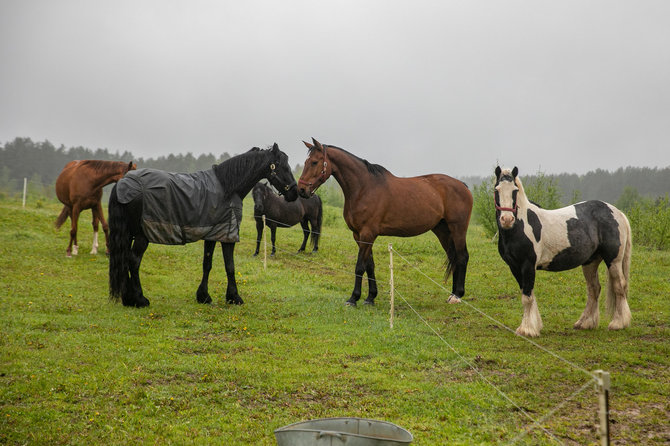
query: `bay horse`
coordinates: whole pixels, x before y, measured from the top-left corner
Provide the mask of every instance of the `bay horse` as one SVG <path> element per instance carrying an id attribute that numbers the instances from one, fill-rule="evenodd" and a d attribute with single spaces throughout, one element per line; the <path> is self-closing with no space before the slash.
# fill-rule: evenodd
<path id="1" fill-rule="evenodd" d="M 78 243 L 77 239 L 78 219 L 82 210 L 92 209 L 93 242 L 91 254 L 97 254 L 98 246 L 98 233 L 100 221 L 105 235 L 106 250 L 109 254 L 108 245 L 109 234 L 107 222 L 104 217 L 101 203 L 103 187 L 119 180 L 129 171 L 136 169 L 136 164 L 116 161 L 90 160 L 77 160 L 68 162 L 57 178 L 55 187 L 57 197 L 65 205 L 55 223 L 55 228 L 59 229 L 69 216 L 71 222 L 70 239 L 66 254 L 67 258 L 78 254 Z"/>
<path id="2" fill-rule="evenodd" d="M 271 255 L 274 256 L 276 251 L 275 244 L 277 227 L 288 228 L 300 223 L 303 231 L 303 240 L 298 252 L 303 252 L 311 233 L 312 252 L 317 252 L 322 223 L 322 203 L 318 194 L 308 198 L 299 197 L 294 202 L 288 202 L 282 199 L 266 184 L 259 182 L 253 187 L 252 194 L 254 202 L 254 217 L 256 222 L 257 234 L 256 248 L 253 255 L 258 256 L 264 225 L 262 216 L 266 217 L 265 225 L 270 227 L 272 247 Z"/>
<path id="3" fill-rule="evenodd" d="M 628 327 L 632 319 L 627 300 L 632 246 L 631 228 L 626 216 L 613 205 L 597 200 L 585 201 L 555 210 L 545 210 L 528 200 L 516 167 L 502 170 L 499 166 L 495 168 L 496 181 L 494 191 L 497 223 L 499 230 L 498 250 L 521 288 L 524 313 L 521 325 L 516 329 L 517 334 L 530 337 L 538 337 L 543 325 L 534 293 L 535 270 L 562 271 L 581 266 L 586 280 L 588 296 L 585 309 L 578 321 L 574 324 L 574 329 L 591 329 L 597 327 L 599 320 L 598 300 L 601 289 L 598 276 L 598 267 L 602 260 L 606 263 L 608 273 L 607 308 L 611 321 L 608 328 L 614 330 Z"/>
<path id="4" fill-rule="evenodd" d="M 242 201 L 256 183 L 262 178 L 266 178 L 282 193 L 287 201 L 293 201 L 298 198 L 297 186 L 289 165 L 287 155 L 280 151 L 276 142 L 271 149 L 262 150 L 256 147 L 242 154 L 233 157 L 207 170 L 189 174 L 178 174 L 149 169 L 140 169 L 125 177 L 114 186 L 109 202 L 110 237 L 109 286 L 111 300 L 121 300 L 124 306 L 144 307 L 149 305 L 149 301 L 143 294 L 139 273 L 141 262 L 149 243 L 170 244 L 184 244 L 204 239 L 203 275 L 196 293 L 197 302 L 209 304 L 212 300 L 208 292 L 208 280 L 212 265 L 212 257 L 217 240 L 221 243 L 227 278 L 226 302 L 233 304 L 244 304 L 237 291 L 233 253 L 235 245 L 239 240 L 239 227 L 242 216 Z"/>
<path id="5" fill-rule="evenodd" d="M 470 219 L 473 202 L 472 194 L 463 182 L 442 174 L 433 174 L 407 178 L 396 177 L 382 166 L 370 163 L 338 147 L 322 144 L 312 137 L 312 144 L 303 141 L 309 150 L 299 182 L 299 194 L 304 197 L 309 197 L 332 175 L 340 185 L 344 194 L 343 216 L 359 248 L 355 271 L 355 282 L 352 294 L 346 303 L 354 307 L 360 298 L 363 273 L 368 275 L 368 296 L 364 303 L 372 305 L 378 292 L 375 276 L 375 268 L 372 249 L 375 240 L 379 235 L 407 237 L 419 235 L 430 230 L 437 236 L 447 256 L 445 279 L 453 272 L 452 292 L 446 302 L 459 303 L 465 292 L 465 277 L 469 257 L 466 244 L 466 234 Z"/>

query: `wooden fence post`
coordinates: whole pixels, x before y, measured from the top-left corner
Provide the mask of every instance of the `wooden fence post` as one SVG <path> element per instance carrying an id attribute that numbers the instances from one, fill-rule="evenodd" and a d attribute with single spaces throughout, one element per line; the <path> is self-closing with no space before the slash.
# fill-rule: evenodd
<path id="1" fill-rule="evenodd" d="M 600 444 L 603 446 L 610 446 L 609 425 L 609 400 L 610 378 L 609 372 L 605 372 L 602 370 L 597 370 L 594 372 L 596 375 L 596 390 L 598 391 L 599 401 L 599 427 L 598 431 L 600 439 Z"/>
<path id="2" fill-rule="evenodd" d="M 388 245 L 390 265 L 390 328 L 393 329 L 394 317 L 394 285 L 393 262 L 393 255 L 392 244 L 389 243 Z"/>

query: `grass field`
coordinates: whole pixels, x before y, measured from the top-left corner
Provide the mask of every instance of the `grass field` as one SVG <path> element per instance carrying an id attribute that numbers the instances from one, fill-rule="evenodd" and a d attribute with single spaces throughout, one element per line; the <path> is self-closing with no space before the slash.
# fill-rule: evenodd
<path id="1" fill-rule="evenodd" d="M 52 227 L 60 208 L 54 202 L 22 209 L 20 203 L 3 201 L 0 208 L 0 444 L 275 444 L 272 430 L 297 421 L 324 417 L 351 416 L 388 420 L 410 430 L 417 445 L 460 444 L 597 444 L 597 397 L 589 373 L 599 368 L 611 373 L 610 422 L 612 444 L 667 444 L 670 440 L 670 252 L 634 249 L 629 302 L 633 317 L 631 328 L 611 333 L 601 301 L 601 323 L 595 331 L 576 331 L 571 328 L 584 308 L 586 291 L 581 271 L 537 274 L 536 293 L 545 328 L 534 346 L 496 323 L 515 329 L 523 316 L 518 287 L 493 244 L 476 225 L 469 229 L 470 261 L 466 283 L 466 304 L 446 305 L 448 293 L 421 274 L 442 284 L 444 255 L 432 233 L 410 239 L 380 238 L 374 247 L 380 291 L 376 306 L 344 307 L 352 288 L 356 247 L 337 209 L 327 208 L 320 253 L 295 255 L 302 236 L 298 227 L 278 231 L 278 252 L 263 271 L 262 259 L 252 257 L 256 233 L 248 200 L 236 255 L 238 282 L 245 306 L 228 306 L 223 300 L 226 280 L 219 248 L 210 280 L 211 306 L 196 304 L 195 293 L 201 274 L 202 242 L 183 246 L 150 245 L 141 268 L 144 291 L 152 305 L 142 310 L 127 308 L 108 300 L 107 257 L 88 255 L 92 236 L 89 210 L 80 219 L 80 255 L 72 260 L 64 257 L 69 231 Z M 388 242 L 395 248 L 396 313 L 394 329 L 389 328 Z"/>

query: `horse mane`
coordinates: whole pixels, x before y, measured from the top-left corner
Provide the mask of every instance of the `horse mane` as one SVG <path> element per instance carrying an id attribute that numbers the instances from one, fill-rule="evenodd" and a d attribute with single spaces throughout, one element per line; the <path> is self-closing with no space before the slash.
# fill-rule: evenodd
<path id="1" fill-rule="evenodd" d="M 112 173 L 116 174 L 119 173 L 120 169 L 127 168 L 128 163 L 120 161 L 93 160 L 92 160 L 82 160 L 80 165 L 85 165 L 90 168 L 97 173 L 103 173 L 101 174 Z"/>
<path id="2" fill-rule="evenodd" d="M 271 150 L 266 150 L 255 147 L 245 153 L 235 156 L 217 165 L 213 165 L 212 167 L 226 194 L 234 192 L 236 188 L 243 184 L 251 182 L 257 174 L 260 167 L 266 163 Z M 263 154 L 267 156 L 258 156 L 258 154 Z"/>
<path id="3" fill-rule="evenodd" d="M 346 150 L 336 146 L 328 145 L 324 147 L 334 148 L 339 150 L 347 154 L 360 162 L 364 164 L 369 173 L 375 176 L 381 176 L 387 173 L 390 173 L 386 168 L 378 164 L 374 164 L 351 153 Z"/>

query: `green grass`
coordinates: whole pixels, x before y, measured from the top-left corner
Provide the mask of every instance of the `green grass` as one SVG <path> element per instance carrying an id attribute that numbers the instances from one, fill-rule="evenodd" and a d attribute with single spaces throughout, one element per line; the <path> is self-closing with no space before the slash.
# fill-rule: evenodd
<path id="1" fill-rule="evenodd" d="M 381 237 L 374 247 L 380 293 L 375 306 L 344 307 L 352 288 L 356 247 L 337 210 L 327 209 L 320 253 L 295 255 L 302 236 L 298 227 L 278 231 L 278 251 L 264 272 L 261 257 L 253 258 L 255 232 L 249 200 L 245 204 L 245 216 L 235 258 L 243 306 L 229 306 L 224 303 L 226 280 L 219 248 L 210 279 L 211 306 L 196 304 L 195 293 L 201 274 L 202 244 L 148 247 L 141 270 L 144 291 L 151 304 L 147 309 L 130 309 L 108 301 L 106 256 L 89 256 L 92 234 L 89 210 L 80 218 L 80 256 L 67 260 L 68 229 L 52 229 L 60 207 L 52 202 L 22 209 L 20 203 L 0 201 L 0 443 L 7 444 L 275 444 L 273 430 L 296 421 L 334 416 L 354 416 L 388 420 L 411 431 L 417 445 L 510 443 L 532 425 L 519 407 L 565 444 L 597 444 L 597 395 L 591 386 L 564 402 L 590 380 L 585 371 L 601 369 L 611 372 L 611 428 L 613 444 L 666 444 L 670 437 L 670 328 L 670 252 L 634 249 L 629 303 L 634 318 L 630 329 L 612 332 L 601 301 L 601 325 L 594 331 L 576 331 L 571 328 L 583 310 L 586 292 L 581 271 L 537 274 L 536 293 L 545 328 L 536 343 L 577 366 L 571 366 L 502 328 L 475 308 L 514 330 L 521 321 L 522 311 L 518 287 L 491 242 L 476 225 L 469 230 L 470 261 L 466 285 L 467 304 L 446 305 L 448 293 L 414 270 L 415 266 L 441 284 L 445 257 L 432 233 L 409 239 Z M 387 243 L 412 264 L 395 255 L 394 274 L 397 288 L 395 326 L 389 329 L 389 272 Z M 518 444 L 556 444 L 551 437 L 536 428 L 518 438 Z M 430 327 L 413 312 L 402 296 Z"/>

